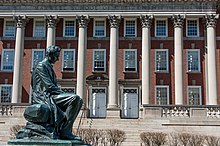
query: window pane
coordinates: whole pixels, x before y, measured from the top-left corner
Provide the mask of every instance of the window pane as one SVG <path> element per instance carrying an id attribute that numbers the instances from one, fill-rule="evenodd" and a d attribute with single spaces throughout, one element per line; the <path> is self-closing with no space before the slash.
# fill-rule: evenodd
<path id="1" fill-rule="evenodd" d="M 74 53 L 75 55 L 74 51 L 64 51 L 63 54 L 64 52 L 63 59 L 63 71 L 74 71 Z"/>
<path id="2" fill-rule="evenodd" d="M 35 21 L 35 28 L 34 33 L 34 37 L 45 37 L 45 26 L 44 21 Z"/>
<path id="3" fill-rule="evenodd" d="M 198 34 L 197 21 L 198 20 L 190 20 L 186 21 L 188 22 L 188 27 L 187 25 L 188 29 L 188 33 L 187 31 L 188 36 L 197 36 Z"/>
<path id="4" fill-rule="evenodd" d="M 125 66 L 125 71 L 136 71 L 136 52 L 134 51 L 125 51 L 124 66 L 125 64 L 124 68 Z"/>
<path id="5" fill-rule="evenodd" d="M 74 31 L 75 21 L 65 21 L 65 36 L 74 36 Z"/>
<path id="6" fill-rule="evenodd" d="M 15 35 L 15 22 L 13 21 L 6 21 L 5 32 L 5 36 L 8 37 L 14 37 Z"/>
<path id="7" fill-rule="evenodd" d="M 105 51 L 94 51 L 93 57 L 94 59 L 94 64 L 93 62 L 94 66 L 93 70 L 96 71 L 105 71 Z"/>
<path id="8" fill-rule="evenodd" d="M 157 20 L 156 23 L 156 36 L 166 36 L 166 21 L 164 20 Z"/>
<path id="9" fill-rule="evenodd" d="M 126 25 L 125 28 L 126 26 L 125 31 L 125 36 L 131 37 L 135 36 L 135 21 L 131 20 L 127 20 L 129 21 L 126 21 Z"/>
<path id="10" fill-rule="evenodd" d="M 33 54 L 33 58 L 32 56 L 33 61 L 33 65 L 32 68 L 36 67 L 37 64 L 44 59 L 44 51 L 42 50 L 37 50 L 39 51 L 34 51 Z"/>
<path id="11" fill-rule="evenodd" d="M 189 87 L 188 90 L 188 104 L 191 105 L 200 105 L 201 104 L 200 101 L 200 88 L 198 87 Z"/>
<path id="12" fill-rule="evenodd" d="M 156 61 L 156 64 L 155 65 L 156 71 L 168 71 L 167 56 L 168 58 L 167 53 L 167 51 L 166 50 L 164 51 L 156 51 L 156 59 L 155 57 Z"/>
<path id="13" fill-rule="evenodd" d="M 161 105 L 167 105 L 168 103 L 167 102 L 169 97 L 168 96 L 168 87 L 156 87 L 156 104 Z"/>
<path id="14" fill-rule="evenodd" d="M 14 50 L 4 50 L 3 53 L 3 70 L 10 71 L 14 70 L 13 69 L 14 61 Z"/>
<path id="15" fill-rule="evenodd" d="M 105 21 L 95 21 L 95 36 L 104 36 L 105 34 Z"/>
<path id="16" fill-rule="evenodd" d="M 1 103 L 10 103 L 11 102 L 12 92 L 12 86 L 2 86 L 1 89 Z"/>
<path id="17" fill-rule="evenodd" d="M 188 51 L 187 59 L 188 61 L 188 71 L 191 72 L 199 71 L 199 51 Z"/>

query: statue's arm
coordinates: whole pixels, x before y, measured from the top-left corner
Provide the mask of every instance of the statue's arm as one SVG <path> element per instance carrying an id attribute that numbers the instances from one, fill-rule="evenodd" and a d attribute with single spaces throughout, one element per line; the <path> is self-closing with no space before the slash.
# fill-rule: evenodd
<path id="1" fill-rule="evenodd" d="M 41 67 L 38 67 L 38 72 L 42 82 L 43 86 L 46 88 L 47 92 L 48 92 L 53 95 L 57 95 L 63 93 L 64 93 L 57 85 L 53 83 L 49 72 L 46 65 L 42 65 Z"/>

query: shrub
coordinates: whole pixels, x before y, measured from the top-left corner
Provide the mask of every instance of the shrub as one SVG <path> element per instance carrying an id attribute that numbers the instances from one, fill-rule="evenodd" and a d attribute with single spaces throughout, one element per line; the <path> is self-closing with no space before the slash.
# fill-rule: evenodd
<path id="1" fill-rule="evenodd" d="M 160 146 L 165 144 L 167 140 L 167 134 L 160 132 L 144 132 L 140 134 L 140 137 L 145 146 Z"/>

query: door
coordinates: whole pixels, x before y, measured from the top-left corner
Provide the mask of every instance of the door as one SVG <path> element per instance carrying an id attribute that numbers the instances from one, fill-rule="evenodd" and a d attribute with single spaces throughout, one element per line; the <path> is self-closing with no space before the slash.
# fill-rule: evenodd
<path id="1" fill-rule="evenodd" d="M 129 89 L 123 89 L 122 100 L 122 117 L 125 118 L 138 118 L 139 113 L 138 98 L 138 89 L 134 88 L 136 89 L 131 88 Z"/>
<path id="2" fill-rule="evenodd" d="M 90 117 L 106 117 L 106 89 L 104 88 L 93 88 L 91 89 L 90 102 Z"/>

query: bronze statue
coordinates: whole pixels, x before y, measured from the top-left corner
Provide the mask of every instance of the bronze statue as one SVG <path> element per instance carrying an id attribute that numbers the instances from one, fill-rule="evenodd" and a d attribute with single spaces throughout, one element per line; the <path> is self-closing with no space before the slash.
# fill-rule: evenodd
<path id="1" fill-rule="evenodd" d="M 75 120 L 81 108 L 83 103 L 82 98 L 75 94 L 66 93 L 57 86 L 57 82 L 55 73 L 53 69 L 53 64 L 59 60 L 60 51 L 61 51 L 60 47 L 56 46 L 51 46 L 46 49 L 46 55 L 45 59 L 38 64 L 34 69 L 32 73 L 32 78 L 31 82 L 32 90 L 32 105 L 26 108 L 24 116 L 28 122 L 24 129 L 19 131 L 17 135 L 17 139 L 21 138 L 40 139 L 38 138 L 47 139 L 57 139 L 76 140 L 80 140 L 79 137 L 72 134 L 72 127 Z"/>

